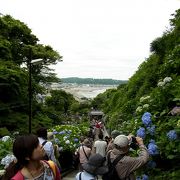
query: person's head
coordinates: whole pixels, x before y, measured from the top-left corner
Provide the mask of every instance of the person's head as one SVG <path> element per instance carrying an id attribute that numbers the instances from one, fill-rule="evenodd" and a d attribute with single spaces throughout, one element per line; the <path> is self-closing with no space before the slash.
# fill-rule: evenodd
<path id="1" fill-rule="evenodd" d="M 83 142 L 85 138 L 86 137 L 82 136 L 80 138 L 80 143 L 84 143 Z"/>
<path id="2" fill-rule="evenodd" d="M 47 139 L 49 140 L 53 140 L 54 139 L 54 135 L 53 132 L 48 132 L 47 135 Z"/>
<path id="3" fill-rule="evenodd" d="M 108 168 L 107 167 L 103 165 L 105 161 L 105 157 L 104 157 L 101 155 L 97 153 L 98 154 L 95 154 L 91 155 L 87 163 L 85 163 L 82 165 L 84 170 L 89 173 L 95 175 L 102 175 L 108 172 Z"/>
<path id="4" fill-rule="evenodd" d="M 30 159 L 31 160 L 39 160 L 43 157 L 45 152 L 44 151 L 42 147 L 39 142 L 38 137 L 35 135 L 29 134 L 31 135 L 25 135 L 17 137 L 15 141 L 14 140 L 13 149 L 13 153 L 17 159 L 18 162 L 22 165 L 27 165 Z"/>
<path id="5" fill-rule="evenodd" d="M 3 180 L 10 179 L 18 172 L 18 170 L 22 169 L 23 167 L 28 165 L 30 161 L 39 161 L 45 154 L 45 152 L 43 148 L 40 144 L 37 136 L 32 134 L 28 135 L 18 136 L 15 140 L 13 144 L 13 153 L 17 160 L 17 162 L 12 162 L 7 169 L 6 172 L 5 177 L 4 175 Z"/>
<path id="6" fill-rule="evenodd" d="M 47 128 L 43 127 L 42 127 L 38 129 L 36 133 L 37 133 L 37 136 L 43 138 L 43 139 L 47 139 Z"/>
<path id="7" fill-rule="evenodd" d="M 121 135 L 117 136 L 114 140 L 114 142 L 116 149 L 118 149 L 122 155 L 123 154 L 124 154 L 128 152 L 129 148 L 129 141 L 127 136 L 123 135 Z"/>
<path id="8" fill-rule="evenodd" d="M 84 139 L 83 144 L 84 145 L 88 147 L 91 147 L 91 141 L 90 143 L 89 139 L 85 138 L 87 139 Z"/>
<path id="9" fill-rule="evenodd" d="M 114 140 L 119 134 L 120 136 L 120 132 L 117 130 L 113 130 L 111 133 L 111 136 Z"/>
<path id="10" fill-rule="evenodd" d="M 100 134 L 98 136 L 101 141 L 103 138 L 103 133 L 101 131 Z"/>

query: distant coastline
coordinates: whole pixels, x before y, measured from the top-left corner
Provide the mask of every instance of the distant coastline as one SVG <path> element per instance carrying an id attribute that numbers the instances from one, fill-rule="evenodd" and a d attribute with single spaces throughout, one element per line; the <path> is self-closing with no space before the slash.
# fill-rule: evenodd
<path id="1" fill-rule="evenodd" d="M 69 83 L 84 84 L 92 84 L 107 85 L 117 85 L 124 84 L 128 82 L 127 80 L 123 80 L 107 79 L 100 79 L 86 78 L 70 77 L 68 78 L 61 78 L 62 83 Z"/>

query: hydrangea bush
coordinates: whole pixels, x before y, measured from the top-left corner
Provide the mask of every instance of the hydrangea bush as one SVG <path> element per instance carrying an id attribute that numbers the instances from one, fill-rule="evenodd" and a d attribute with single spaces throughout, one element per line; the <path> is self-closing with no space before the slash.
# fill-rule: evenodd
<path id="1" fill-rule="evenodd" d="M 142 137 L 150 155 L 150 159 L 145 168 L 137 173 L 137 179 L 147 179 L 147 176 L 149 179 L 160 178 L 165 178 L 177 179 L 180 172 L 177 168 L 177 166 L 179 159 L 180 148 L 179 137 L 180 131 L 179 118 L 179 114 L 172 114 L 171 111 L 174 107 L 167 109 L 173 88 L 173 79 L 170 77 L 165 77 L 162 82 L 163 86 L 161 83 L 158 83 L 157 88 L 153 90 L 149 96 L 145 96 L 147 99 L 143 97 L 140 99 L 136 109 L 136 115 L 134 119 L 136 126 L 134 129 L 136 135 Z M 145 103 L 149 105 L 144 108 Z M 178 98 L 174 98 L 174 101 L 177 101 Z M 141 175 L 146 173 L 146 176 Z M 163 168 L 166 171 L 162 171 Z M 171 169 L 171 172 L 167 170 Z"/>
<path id="2" fill-rule="evenodd" d="M 88 127 L 79 125 L 80 126 L 70 125 L 58 125 L 48 130 L 52 132 L 53 132 L 54 136 L 55 143 L 59 145 L 61 151 L 69 151 L 73 152 L 78 147 L 80 143 L 79 138 L 80 140 L 80 136 L 85 135 L 89 130 L 89 128 Z"/>
<path id="3" fill-rule="evenodd" d="M 3 169 L 9 165 L 9 164 L 12 160 L 12 148 L 13 140 L 14 139 L 10 138 L 10 136 L 5 136 L 1 138 L 0 141 L 0 161 L 1 159 L 0 164 L 0 169 Z"/>

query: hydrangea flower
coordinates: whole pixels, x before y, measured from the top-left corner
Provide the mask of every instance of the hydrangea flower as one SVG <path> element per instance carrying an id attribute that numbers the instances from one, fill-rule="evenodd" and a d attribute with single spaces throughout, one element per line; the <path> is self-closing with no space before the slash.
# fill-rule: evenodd
<path id="1" fill-rule="evenodd" d="M 156 162 L 152 160 L 150 160 L 147 164 L 148 167 L 151 168 L 155 168 L 156 166 Z"/>
<path id="2" fill-rule="evenodd" d="M 180 118 L 177 123 L 177 127 L 180 127 Z"/>
<path id="3" fill-rule="evenodd" d="M 141 127 L 137 130 L 137 136 L 138 136 L 144 139 L 146 134 L 145 133 L 145 128 Z"/>
<path id="4" fill-rule="evenodd" d="M 163 82 L 158 82 L 157 86 L 160 87 L 164 86 L 165 84 L 164 80 Z"/>
<path id="5" fill-rule="evenodd" d="M 147 128 L 147 129 L 151 136 L 152 135 L 153 136 L 155 132 L 155 125 L 148 127 Z"/>
<path id="6" fill-rule="evenodd" d="M 5 142 L 9 140 L 10 138 L 11 140 L 10 136 L 5 136 L 0 139 L 4 142 Z"/>
<path id="7" fill-rule="evenodd" d="M 142 175 L 142 180 L 148 180 L 150 178 L 145 174 Z"/>
<path id="8" fill-rule="evenodd" d="M 64 136 L 63 139 L 65 140 L 69 137 L 66 136 Z"/>
<path id="9" fill-rule="evenodd" d="M 167 133 L 167 137 L 170 139 L 168 140 L 176 140 L 177 138 L 177 134 L 175 130 L 171 130 Z"/>
<path id="10" fill-rule="evenodd" d="M 79 139 L 78 138 L 74 138 L 74 142 L 79 142 Z"/>
<path id="11" fill-rule="evenodd" d="M 138 106 L 136 110 L 136 112 L 141 112 L 142 111 L 142 107 L 140 106 Z"/>
<path id="12" fill-rule="evenodd" d="M 150 96 L 144 96 L 146 97 L 142 97 L 140 98 L 140 102 L 142 102 L 150 98 Z"/>
<path id="13" fill-rule="evenodd" d="M 149 104 L 145 104 L 144 103 L 143 108 L 148 108 L 149 106 Z"/>
<path id="14" fill-rule="evenodd" d="M 149 154 L 153 156 L 159 154 L 158 147 L 155 143 L 155 141 L 154 140 L 150 140 L 150 143 L 148 145 L 148 150 Z"/>
<path id="15" fill-rule="evenodd" d="M 60 133 L 58 134 L 62 135 L 66 133 L 65 131 L 58 132 Z"/>
<path id="16" fill-rule="evenodd" d="M 70 144 L 70 141 L 68 140 L 65 141 L 66 144 Z"/>
<path id="17" fill-rule="evenodd" d="M 1 164 L 5 166 L 4 168 L 7 168 L 12 161 L 16 160 L 16 158 L 13 154 L 9 154 L 7 155 L 1 160 Z"/>
<path id="18" fill-rule="evenodd" d="M 151 115 L 152 117 L 151 113 L 147 112 L 145 113 L 144 113 L 142 117 L 142 121 L 145 126 L 149 126 L 152 122 L 151 119 Z"/>
<path id="19" fill-rule="evenodd" d="M 172 79 L 171 77 L 165 77 L 163 81 L 163 82 L 167 83 L 173 80 Z"/>

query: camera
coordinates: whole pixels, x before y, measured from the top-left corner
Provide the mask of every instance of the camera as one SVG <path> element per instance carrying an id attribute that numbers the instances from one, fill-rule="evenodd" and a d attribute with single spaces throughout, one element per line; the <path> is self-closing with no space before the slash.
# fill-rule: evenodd
<path id="1" fill-rule="evenodd" d="M 138 143 L 137 145 L 136 137 L 132 136 L 130 140 L 130 144 L 129 142 L 130 146 L 130 148 L 134 149 L 135 151 L 138 147 Z"/>

